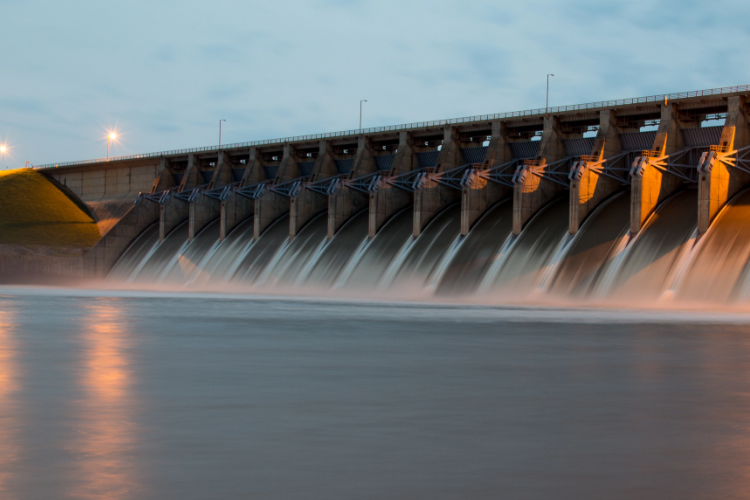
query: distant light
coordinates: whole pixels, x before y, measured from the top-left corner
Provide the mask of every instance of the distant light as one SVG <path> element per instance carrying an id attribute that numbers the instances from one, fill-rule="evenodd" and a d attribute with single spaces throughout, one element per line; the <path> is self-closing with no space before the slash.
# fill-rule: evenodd
<path id="1" fill-rule="evenodd" d="M 7 147 L 4 145 L 0 145 L 0 153 L 5 153 L 7 151 Z"/>
<path id="2" fill-rule="evenodd" d="M 117 137 L 115 133 L 114 132 L 109 134 L 109 138 L 113 140 Z"/>

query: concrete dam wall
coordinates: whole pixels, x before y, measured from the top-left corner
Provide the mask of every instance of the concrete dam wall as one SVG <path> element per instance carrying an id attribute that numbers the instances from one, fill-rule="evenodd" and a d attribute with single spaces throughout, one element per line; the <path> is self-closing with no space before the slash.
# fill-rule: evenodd
<path id="1" fill-rule="evenodd" d="M 621 301 L 696 300 L 722 303 L 745 300 L 748 276 L 743 209 L 750 177 L 745 158 L 750 148 L 746 86 L 688 93 L 461 119 L 115 159 L 48 166 L 39 170 L 76 193 L 97 215 L 104 236 L 83 258 L 84 273 L 129 285 L 220 290 L 287 291 L 387 297 L 467 297 L 504 303 L 535 298 Z"/>

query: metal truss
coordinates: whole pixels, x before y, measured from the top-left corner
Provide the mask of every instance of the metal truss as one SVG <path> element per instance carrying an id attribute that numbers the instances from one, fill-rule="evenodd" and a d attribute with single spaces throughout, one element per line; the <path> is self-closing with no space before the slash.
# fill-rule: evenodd
<path id="1" fill-rule="evenodd" d="M 264 181 L 247 186 L 241 187 L 238 186 L 232 187 L 232 191 L 238 194 L 247 198 L 253 199 L 258 199 L 262 197 L 265 193 L 268 187 L 274 181 L 270 180 Z"/>
<path id="2" fill-rule="evenodd" d="M 164 205 L 173 197 L 193 204 L 201 194 L 223 202 L 233 192 L 251 199 L 261 198 L 266 192 L 271 191 L 289 198 L 297 197 L 304 188 L 326 196 L 336 195 L 343 186 L 367 194 L 377 192 L 382 186 L 389 185 L 412 193 L 433 182 L 459 190 L 480 180 L 490 181 L 510 187 L 532 175 L 549 180 L 567 188 L 571 181 L 580 180 L 586 168 L 600 175 L 628 184 L 633 176 L 642 176 L 647 165 L 694 183 L 698 172 L 709 172 L 717 161 L 721 162 L 750 174 L 750 146 L 732 152 L 717 146 L 711 146 L 709 152 L 704 152 L 705 147 L 691 147 L 666 156 L 654 151 L 627 151 L 603 160 L 590 156 L 570 156 L 551 163 L 527 158 L 517 159 L 492 167 L 486 164 L 468 163 L 444 172 L 434 172 L 432 168 L 420 168 L 398 175 L 391 175 L 383 170 L 352 179 L 349 174 L 343 174 L 318 181 L 304 177 L 278 184 L 268 180 L 248 186 L 240 187 L 238 182 L 210 190 L 202 186 L 182 191 L 167 190 L 152 194 L 140 193 L 135 202 L 137 206 L 144 198 Z"/>
<path id="3" fill-rule="evenodd" d="M 700 162 L 697 170 L 699 174 L 710 173 L 717 162 L 722 163 L 728 167 L 735 168 L 744 172 L 750 174 L 750 146 L 745 147 L 728 152 L 728 148 L 721 146 L 711 146 L 709 150 L 701 155 Z"/>
<path id="4" fill-rule="evenodd" d="M 463 173 L 460 183 L 460 187 L 470 186 L 481 179 L 501 184 L 509 187 L 513 187 L 513 179 L 518 168 L 527 159 L 515 159 L 508 162 L 492 167 L 488 167 L 485 165 L 470 165 Z"/>
<path id="5" fill-rule="evenodd" d="M 383 185 L 387 185 L 401 189 L 412 193 L 418 189 L 421 183 L 423 183 L 423 176 L 421 175 L 425 169 L 419 168 L 396 176 L 383 176 L 377 184 L 373 188 L 375 192 Z"/>
<path id="6" fill-rule="evenodd" d="M 267 185 L 267 190 L 281 195 L 288 198 L 297 197 L 303 189 L 304 185 L 309 179 L 305 177 L 304 177 L 277 184 L 270 183 L 272 184 Z"/>
<path id="7" fill-rule="evenodd" d="M 684 149 L 668 155 L 660 155 L 658 151 L 643 151 L 635 159 L 632 164 L 630 171 L 630 177 L 642 177 L 646 167 L 650 166 L 663 172 L 672 174 L 682 179 L 687 182 L 697 182 L 697 177 L 703 161 L 703 154 L 700 158 L 697 156 L 705 150 L 705 146 L 698 146 Z"/>
<path id="8" fill-rule="evenodd" d="M 572 165 L 577 157 L 567 157 L 560 160 L 546 164 L 543 160 L 523 160 L 523 163 L 518 166 L 512 178 L 513 185 L 524 182 L 528 175 L 532 175 L 549 180 L 565 187 L 569 187 L 569 175 Z"/>
<path id="9" fill-rule="evenodd" d="M 139 194 L 134 202 L 134 206 L 138 206 L 144 200 L 148 200 L 162 205 L 166 204 L 169 197 L 169 191 L 168 190 L 155 193 L 145 193 L 141 192 Z"/>
<path id="10" fill-rule="evenodd" d="M 600 159 L 594 156 L 580 156 L 578 160 L 573 162 L 568 178 L 571 182 L 581 179 L 586 169 L 590 170 L 602 176 L 611 178 L 619 182 L 630 184 L 630 165 L 635 158 L 635 152 L 627 151 L 606 159 Z"/>
<path id="11" fill-rule="evenodd" d="M 140 204 L 142 200 L 149 200 L 157 203 L 161 205 L 166 205 L 172 197 L 190 203 L 194 203 L 199 197 L 204 186 L 178 191 L 170 189 L 155 193 L 139 193 L 139 194 L 134 203 L 136 206 Z"/>
<path id="12" fill-rule="evenodd" d="M 463 187 L 461 183 L 465 172 L 470 167 L 480 164 L 468 163 L 443 172 L 433 172 L 426 170 L 418 174 L 413 183 L 414 190 L 424 189 L 430 183 L 437 183 L 460 191 Z"/>
<path id="13" fill-rule="evenodd" d="M 202 191 L 201 194 L 210 198 L 220 201 L 225 201 L 229 196 L 234 188 L 234 187 L 239 186 L 239 182 L 235 182 L 221 187 L 209 190 L 207 189 Z"/>

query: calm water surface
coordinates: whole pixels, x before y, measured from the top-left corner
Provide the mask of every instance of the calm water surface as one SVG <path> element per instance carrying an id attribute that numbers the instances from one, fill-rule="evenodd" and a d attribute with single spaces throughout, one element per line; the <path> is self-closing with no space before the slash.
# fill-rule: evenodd
<path id="1" fill-rule="evenodd" d="M 162 498 L 352 499 L 581 498 L 747 498 L 750 485 L 750 316 L 713 314 L 534 309 L 505 309 L 427 304 L 389 304 L 258 298 L 2 288 L 0 294 L 0 498 Z"/>

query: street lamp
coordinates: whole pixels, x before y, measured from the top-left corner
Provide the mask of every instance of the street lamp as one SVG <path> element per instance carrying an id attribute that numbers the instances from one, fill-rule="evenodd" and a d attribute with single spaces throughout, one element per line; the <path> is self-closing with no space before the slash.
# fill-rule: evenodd
<path id="1" fill-rule="evenodd" d="M 8 153 L 8 149 L 6 145 L 4 144 L 0 144 L 0 157 L 5 157 Z M 9 167 L 6 165 L 5 169 L 7 169 Z"/>
<path id="2" fill-rule="evenodd" d="M 550 76 L 554 77 L 556 75 L 552 74 L 547 74 L 547 83 L 546 102 L 545 113 L 547 117 L 549 115 L 548 111 L 549 105 L 549 80 Z"/>
<path id="3" fill-rule="evenodd" d="M 109 132 L 107 138 L 107 160 L 108 162 L 109 154 L 110 141 L 114 141 L 117 137 L 116 133 L 112 132 Z"/>
<path id="4" fill-rule="evenodd" d="M 219 128 L 219 147 L 221 144 L 221 136 L 222 122 L 226 122 L 226 119 L 220 119 L 219 122 L 220 127 Z"/>
<path id="5" fill-rule="evenodd" d="M 362 130 L 362 116 L 363 102 L 369 102 L 366 100 L 360 100 L 360 114 L 359 127 L 360 133 Z"/>

